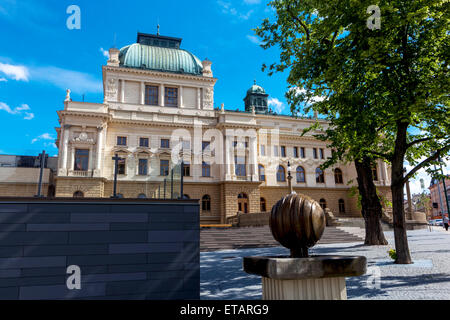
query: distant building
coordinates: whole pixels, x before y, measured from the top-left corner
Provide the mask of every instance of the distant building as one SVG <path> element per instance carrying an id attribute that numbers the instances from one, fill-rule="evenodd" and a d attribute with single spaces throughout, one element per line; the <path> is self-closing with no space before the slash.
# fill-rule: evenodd
<path id="1" fill-rule="evenodd" d="M 440 179 L 437 182 L 436 179 L 432 179 L 429 189 L 430 190 L 432 210 L 432 218 L 436 218 L 441 216 L 441 212 L 448 215 L 448 211 L 446 201 L 446 197 L 444 192 L 444 188 L 442 179 Z M 449 202 L 450 200 L 450 176 L 449 174 L 445 180 L 445 183 L 447 191 L 447 195 L 449 196 Z M 440 198 L 438 189 L 439 190 L 440 188 Z M 441 205 L 441 200 L 442 202 L 442 208 Z M 439 188 L 438 187 L 439 184 Z"/>
<path id="2" fill-rule="evenodd" d="M 40 170 L 40 160 L 38 156 L 27 156 L 5 155 L 0 155 L 0 196 L 7 197 L 32 197 L 37 195 Z M 50 197 L 53 197 L 55 193 L 55 186 L 54 175 L 57 169 L 58 159 L 57 157 L 46 157 L 45 169 L 44 169 L 42 182 L 43 184 L 42 195 Z"/>

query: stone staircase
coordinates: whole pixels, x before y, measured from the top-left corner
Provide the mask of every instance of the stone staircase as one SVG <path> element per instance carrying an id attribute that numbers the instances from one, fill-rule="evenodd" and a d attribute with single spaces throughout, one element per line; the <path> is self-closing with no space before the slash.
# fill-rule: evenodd
<path id="1" fill-rule="evenodd" d="M 280 244 L 274 240 L 270 230 L 268 226 L 264 226 L 260 227 L 236 228 L 221 229 L 213 228 L 202 229 L 200 236 L 200 247 L 202 252 L 232 249 L 254 248 L 271 247 L 280 246 Z M 323 244 L 356 242 L 360 242 L 364 241 L 364 236 L 360 237 L 335 227 L 327 227 L 324 232 L 319 244 Z"/>

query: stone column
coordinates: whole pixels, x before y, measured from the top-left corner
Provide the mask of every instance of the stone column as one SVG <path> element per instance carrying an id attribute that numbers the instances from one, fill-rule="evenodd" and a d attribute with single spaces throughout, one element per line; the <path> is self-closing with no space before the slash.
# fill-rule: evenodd
<path id="1" fill-rule="evenodd" d="M 165 89 L 164 84 L 160 84 L 159 91 L 160 89 L 160 98 L 159 105 L 162 107 L 166 106 L 165 105 Z"/>
<path id="2" fill-rule="evenodd" d="M 60 163 L 61 167 L 59 171 L 58 175 L 63 176 L 67 176 L 68 172 L 67 173 L 68 163 L 68 147 L 70 134 L 70 130 L 71 126 L 69 125 L 64 125 L 63 128 L 62 152 L 62 158 Z"/>
<path id="3" fill-rule="evenodd" d="M 121 95 L 120 99 L 121 103 L 125 103 L 125 80 L 121 79 L 120 82 L 121 80 Z"/>
<path id="4" fill-rule="evenodd" d="M 224 159 L 225 161 L 225 165 L 224 163 L 225 169 L 225 180 L 229 180 L 228 181 L 232 180 L 231 155 L 232 143 L 232 139 L 233 137 L 228 135 L 226 131 L 225 136 L 225 151 L 224 149 L 225 155 Z"/>
<path id="5" fill-rule="evenodd" d="M 143 105 L 145 104 L 145 83 L 142 81 L 140 84 L 141 88 L 140 89 L 140 104 Z"/>
<path id="6" fill-rule="evenodd" d="M 72 146 L 70 149 L 71 150 L 71 154 L 69 166 L 69 171 L 72 170 L 74 170 L 75 158 L 75 147 Z"/>
<path id="7" fill-rule="evenodd" d="M 198 110 L 202 109 L 201 102 L 202 98 L 201 100 L 201 88 L 197 88 L 197 109 L 200 109 Z"/>
<path id="8" fill-rule="evenodd" d="M 178 98 L 179 108 L 184 108 L 183 92 L 183 86 L 180 86 L 179 89 L 179 94 L 178 92 L 179 97 Z"/>
<path id="9" fill-rule="evenodd" d="M 252 172 L 252 181 L 258 181 L 259 179 L 258 174 L 258 170 L 257 151 L 257 140 L 256 136 L 254 137 L 250 137 L 250 164 Z"/>
<path id="10" fill-rule="evenodd" d="M 389 176 L 387 166 L 387 165 L 383 160 L 382 165 L 382 169 L 384 177 L 386 187 L 387 186 L 391 185 L 390 184 Z"/>
<path id="11" fill-rule="evenodd" d="M 96 165 L 94 173 L 94 177 L 100 177 L 101 175 L 102 161 L 102 152 L 103 142 L 104 128 L 102 127 L 98 127 L 97 145 L 96 154 Z"/>

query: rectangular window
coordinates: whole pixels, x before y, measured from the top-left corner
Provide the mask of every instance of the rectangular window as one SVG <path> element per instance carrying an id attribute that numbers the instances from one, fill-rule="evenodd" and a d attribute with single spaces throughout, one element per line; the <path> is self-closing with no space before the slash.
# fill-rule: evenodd
<path id="1" fill-rule="evenodd" d="M 185 161 L 184 166 L 184 171 L 183 173 L 184 177 L 190 177 L 190 163 L 186 163 Z"/>
<path id="2" fill-rule="evenodd" d="M 245 157 L 237 157 L 236 155 L 235 160 L 235 172 L 236 176 L 241 177 L 245 177 L 246 175 L 246 161 Z"/>
<path id="3" fill-rule="evenodd" d="M 174 88 L 166 87 L 165 90 L 165 106 L 170 107 L 178 107 L 178 88 Z"/>
<path id="4" fill-rule="evenodd" d="M 281 146 L 281 157 L 286 157 L 286 147 L 285 146 Z"/>
<path id="5" fill-rule="evenodd" d="M 145 104 L 147 105 L 158 106 L 159 104 L 159 88 L 156 86 L 146 86 L 145 89 Z"/>
<path id="6" fill-rule="evenodd" d="M 163 176 L 168 176 L 169 174 L 169 160 L 161 160 L 160 163 L 160 175 Z"/>
<path id="7" fill-rule="evenodd" d="M 118 161 L 118 172 L 116 172 L 120 175 L 125 175 L 126 173 L 126 160 L 124 159 L 122 159 Z"/>
<path id="8" fill-rule="evenodd" d="M 272 151 L 274 151 L 274 155 L 272 156 L 277 157 L 279 156 L 279 150 L 278 146 L 274 146 L 274 150 Z"/>
<path id="9" fill-rule="evenodd" d="M 77 149 L 75 151 L 75 163 L 74 170 L 77 171 L 88 171 L 89 165 L 89 150 L 85 150 Z"/>
<path id="10" fill-rule="evenodd" d="M 318 159 L 318 153 L 317 148 L 313 148 L 313 155 L 314 159 Z"/>
<path id="11" fill-rule="evenodd" d="M 304 158 L 302 159 L 306 158 L 305 148 L 303 147 L 301 147 L 300 150 L 301 154 L 301 158 Z"/>
<path id="12" fill-rule="evenodd" d="M 127 146 L 127 137 L 119 137 L 121 136 L 117 137 L 117 145 L 120 146 Z"/>
<path id="13" fill-rule="evenodd" d="M 146 159 L 139 159 L 139 170 L 138 174 L 141 175 L 148 175 L 148 160 Z"/>
<path id="14" fill-rule="evenodd" d="M 321 159 L 325 159 L 324 150 L 325 149 L 320 149 L 320 157 Z"/>
<path id="15" fill-rule="evenodd" d="M 147 138 L 140 138 L 140 144 L 139 142 L 140 147 L 144 147 L 148 148 L 149 146 L 149 139 Z"/>
<path id="16" fill-rule="evenodd" d="M 170 140 L 168 139 L 161 139 L 161 148 L 166 148 L 166 149 L 170 148 Z"/>
<path id="17" fill-rule="evenodd" d="M 202 176 L 205 177 L 211 177 L 211 169 L 209 164 L 205 162 L 203 162 L 202 167 Z"/>
<path id="18" fill-rule="evenodd" d="M 298 148 L 299 147 L 294 147 L 293 150 L 294 157 L 297 158 L 299 157 Z"/>
<path id="19" fill-rule="evenodd" d="M 261 145 L 261 149 L 260 154 L 262 156 L 266 156 L 266 154 L 265 145 Z"/>

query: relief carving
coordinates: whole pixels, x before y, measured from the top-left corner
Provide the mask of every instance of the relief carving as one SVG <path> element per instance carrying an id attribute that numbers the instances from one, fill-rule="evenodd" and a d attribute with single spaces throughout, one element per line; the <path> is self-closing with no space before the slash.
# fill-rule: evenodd
<path id="1" fill-rule="evenodd" d="M 111 101 L 117 101 L 118 89 L 118 82 L 116 79 L 112 78 L 110 78 L 107 83 L 106 94 L 106 100 Z"/>
<path id="2" fill-rule="evenodd" d="M 214 103 L 214 90 L 211 88 L 207 88 L 205 91 L 204 103 L 204 107 L 213 107 Z"/>

